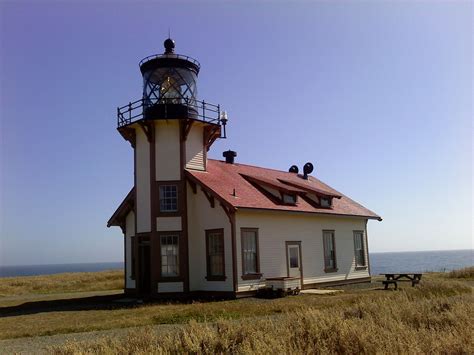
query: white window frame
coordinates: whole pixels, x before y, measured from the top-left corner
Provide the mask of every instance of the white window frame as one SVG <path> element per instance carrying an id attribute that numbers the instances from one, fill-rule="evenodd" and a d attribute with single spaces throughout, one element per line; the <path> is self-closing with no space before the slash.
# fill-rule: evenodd
<path id="1" fill-rule="evenodd" d="M 159 186 L 159 208 L 161 213 L 178 212 L 178 186 L 175 184 L 164 184 Z M 172 188 L 176 191 L 169 191 L 170 188 Z"/>
<path id="2" fill-rule="evenodd" d="M 165 278 L 174 277 L 180 277 L 180 271 L 179 262 L 180 264 L 179 249 L 180 239 L 179 233 L 168 233 L 159 235 L 160 241 L 160 255 L 161 263 L 160 267 L 161 277 Z M 169 258 L 175 258 L 174 263 L 169 263 Z M 163 239 L 167 239 L 165 243 L 163 243 Z M 171 243 L 168 242 L 171 241 Z M 176 243 L 173 242 L 176 241 Z"/>
<path id="3" fill-rule="evenodd" d="M 365 243 L 364 232 L 362 231 L 353 231 L 354 247 L 355 268 L 366 268 L 367 266 L 366 248 Z M 362 259 L 362 263 L 359 262 L 361 257 Z M 360 236 L 360 244 L 358 240 L 357 240 Z"/>

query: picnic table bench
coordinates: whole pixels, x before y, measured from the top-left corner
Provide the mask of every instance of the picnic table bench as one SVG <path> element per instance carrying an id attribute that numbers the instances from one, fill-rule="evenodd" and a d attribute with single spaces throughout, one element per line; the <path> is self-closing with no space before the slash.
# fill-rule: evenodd
<path id="1" fill-rule="evenodd" d="M 386 280 L 382 281 L 385 290 L 388 289 L 388 288 L 390 284 L 394 284 L 396 290 L 398 287 L 397 283 L 400 281 L 411 282 L 413 287 L 420 282 L 422 275 L 421 273 L 387 273 L 385 274 L 380 274 L 385 276 Z"/>

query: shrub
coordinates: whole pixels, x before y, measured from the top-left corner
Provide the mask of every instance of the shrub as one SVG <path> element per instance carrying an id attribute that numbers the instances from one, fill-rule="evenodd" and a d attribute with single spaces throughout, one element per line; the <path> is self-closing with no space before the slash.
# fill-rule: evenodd
<path id="1" fill-rule="evenodd" d="M 467 267 L 462 269 L 450 271 L 447 275 L 447 277 L 451 278 L 470 279 L 474 278 L 474 266 L 470 266 L 472 267 Z"/>

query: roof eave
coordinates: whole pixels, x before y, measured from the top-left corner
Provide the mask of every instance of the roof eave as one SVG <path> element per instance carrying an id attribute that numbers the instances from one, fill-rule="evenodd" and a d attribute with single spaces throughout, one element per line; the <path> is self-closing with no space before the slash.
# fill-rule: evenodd
<path id="1" fill-rule="evenodd" d="M 266 211 L 295 213 L 299 213 L 315 215 L 320 215 L 338 217 L 348 217 L 368 219 L 382 221 L 382 217 L 375 215 L 376 216 L 362 215 L 349 214 L 337 213 L 328 213 L 316 211 L 289 210 L 272 208 L 253 207 L 249 207 L 237 206 L 238 210 L 253 210 L 258 211 L 256 210 Z"/>
<path id="2" fill-rule="evenodd" d="M 123 225 L 124 220 L 129 211 L 133 209 L 134 201 L 134 188 L 132 188 L 110 218 L 107 223 L 107 227 L 116 226 L 122 227 Z"/>

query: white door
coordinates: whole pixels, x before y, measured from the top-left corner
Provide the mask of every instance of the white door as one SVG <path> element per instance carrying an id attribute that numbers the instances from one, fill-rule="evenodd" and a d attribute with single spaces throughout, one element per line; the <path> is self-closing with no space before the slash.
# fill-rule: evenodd
<path id="1" fill-rule="evenodd" d="M 301 260 L 300 255 L 301 257 L 300 248 L 300 244 L 287 244 L 287 249 L 288 271 L 288 276 L 291 277 L 300 277 L 301 279 Z"/>

